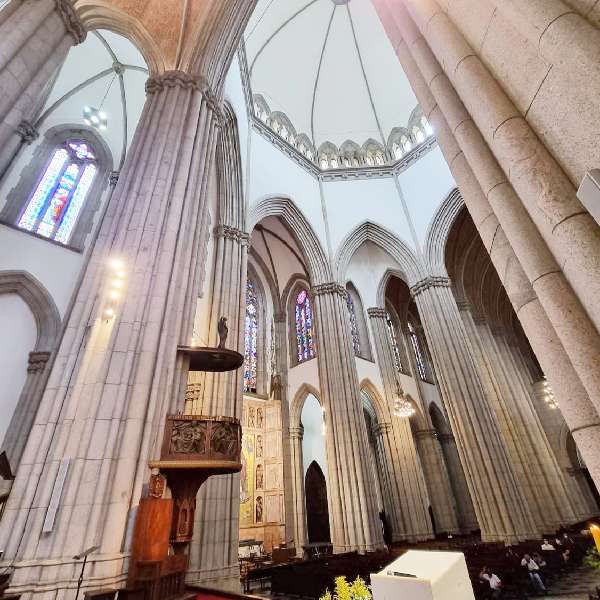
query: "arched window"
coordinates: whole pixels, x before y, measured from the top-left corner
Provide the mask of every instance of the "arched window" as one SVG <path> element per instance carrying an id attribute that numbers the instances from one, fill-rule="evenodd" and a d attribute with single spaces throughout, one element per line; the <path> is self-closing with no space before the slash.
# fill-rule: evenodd
<path id="1" fill-rule="evenodd" d="M 421 380 L 426 381 L 428 380 L 427 373 L 427 368 L 424 354 L 421 347 L 421 343 L 418 335 L 414 327 L 410 321 L 408 321 L 408 330 L 411 343 L 415 357 L 418 374 Z"/>
<path id="2" fill-rule="evenodd" d="M 412 148 L 412 144 L 410 140 L 409 140 L 407 136 L 403 135 L 401 138 L 401 143 L 404 150 L 406 152 L 410 151 Z"/>
<path id="3" fill-rule="evenodd" d="M 396 142 L 395 142 L 392 147 L 393 154 L 395 159 L 398 160 L 403 157 L 403 150 L 401 146 Z"/>
<path id="4" fill-rule="evenodd" d="M 75 225 L 98 170 L 95 155 L 85 141 L 71 139 L 54 150 L 25 207 L 16 223 L 19 228 L 32 232 L 64 244 L 68 244 Z"/>
<path id="5" fill-rule="evenodd" d="M 255 286 L 251 280 L 247 280 L 246 289 L 245 339 L 244 354 L 244 391 L 249 392 L 256 393 L 257 389 L 257 367 L 258 361 L 257 357 L 258 335 L 258 304 Z"/>
<path id="6" fill-rule="evenodd" d="M 373 156 L 371 153 L 367 153 L 365 160 L 366 160 L 366 164 L 369 166 L 373 166 L 374 165 L 374 161 Z"/>
<path id="7" fill-rule="evenodd" d="M 338 161 L 336 157 L 331 157 L 331 162 L 330 160 L 331 166 L 331 168 L 335 168 L 334 169 L 338 168 Z"/>
<path id="8" fill-rule="evenodd" d="M 309 148 L 306 152 L 306 155 L 308 159 L 312 161 L 314 157 L 312 152 Z"/>
<path id="9" fill-rule="evenodd" d="M 381 152 L 377 152 L 375 156 L 375 160 L 376 164 L 380 166 L 384 165 L 384 158 L 382 153 Z"/>
<path id="10" fill-rule="evenodd" d="M 416 126 L 414 126 L 412 132 L 414 138 L 417 144 L 421 143 L 425 140 L 425 136 L 422 130 Z"/>
<path id="11" fill-rule="evenodd" d="M 328 157 L 322 157 L 320 161 L 320 163 L 321 169 L 325 170 L 329 168 L 329 162 L 327 158 Z"/>
<path id="12" fill-rule="evenodd" d="M 310 298 L 306 289 L 302 289 L 297 295 L 295 301 L 295 321 L 297 354 L 297 362 L 301 363 L 313 358 L 315 353 L 313 334 L 313 316 Z"/>
<path id="13" fill-rule="evenodd" d="M 360 337 L 356 313 L 353 299 L 348 292 L 346 296 L 350 323 L 350 329 L 351 333 L 354 352 L 356 356 L 360 356 L 361 352 L 360 341 Z"/>
<path id="14" fill-rule="evenodd" d="M 421 116 L 421 125 L 427 136 L 430 136 L 434 134 L 433 129 L 430 124 L 428 120 L 425 116 Z"/>
<path id="15" fill-rule="evenodd" d="M 396 333 L 393 323 L 389 314 L 389 312 L 386 316 L 386 321 L 388 333 L 389 340 L 392 350 L 394 361 L 394 366 L 398 372 L 404 372 L 402 363 L 400 350 L 398 344 Z"/>

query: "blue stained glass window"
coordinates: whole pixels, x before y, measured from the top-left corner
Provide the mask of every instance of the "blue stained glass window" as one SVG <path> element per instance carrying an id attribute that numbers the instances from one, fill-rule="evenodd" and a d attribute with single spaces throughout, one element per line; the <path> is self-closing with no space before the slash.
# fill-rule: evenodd
<path id="1" fill-rule="evenodd" d="M 71 140 L 56 150 L 40 179 L 17 223 L 20 228 L 37 233 L 42 236 L 67 244 L 97 171 L 94 154 L 90 150 L 87 144 L 81 141 Z"/>
<path id="2" fill-rule="evenodd" d="M 353 347 L 355 355 L 360 356 L 360 339 L 357 320 L 356 315 L 354 303 L 350 294 L 351 293 L 347 293 L 347 304 L 350 322 L 350 325 Z"/>
<path id="3" fill-rule="evenodd" d="M 248 279 L 246 287 L 246 304 L 245 327 L 245 343 L 244 366 L 244 391 L 256 393 L 257 388 L 257 352 L 258 330 L 258 305 L 256 291 L 253 283 Z"/>
<path id="4" fill-rule="evenodd" d="M 301 290 L 296 298 L 295 311 L 296 337 L 297 343 L 297 355 L 299 364 L 300 363 L 315 357 L 315 352 L 313 336 L 313 319 L 311 302 L 307 290 Z"/>

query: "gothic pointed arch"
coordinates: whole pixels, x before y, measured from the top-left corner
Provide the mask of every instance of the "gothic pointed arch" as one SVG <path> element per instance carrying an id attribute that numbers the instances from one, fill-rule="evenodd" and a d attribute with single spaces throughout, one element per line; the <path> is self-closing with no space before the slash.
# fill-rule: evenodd
<path id="1" fill-rule="evenodd" d="M 458 188 L 454 188 L 447 196 L 440 205 L 434 215 L 430 223 L 426 234 L 423 253 L 429 272 L 433 275 L 446 276 L 445 259 L 445 252 L 447 241 L 453 226 L 458 216 L 465 206 L 464 201 Z"/>
<path id="2" fill-rule="evenodd" d="M 364 242 L 369 241 L 378 246 L 397 262 L 407 281 L 408 285 L 412 285 L 420 279 L 421 270 L 416 256 L 412 249 L 400 238 L 395 234 L 381 225 L 366 220 L 353 229 L 342 241 L 335 255 L 334 264 L 335 273 L 338 280 L 343 281 L 352 257 L 357 250 Z"/>
<path id="3" fill-rule="evenodd" d="M 364 306 L 359 292 L 352 282 L 348 281 L 346 285 L 348 313 L 350 324 L 350 328 L 355 356 L 372 362 L 373 358 L 371 347 L 369 333 L 365 316 Z"/>
<path id="4" fill-rule="evenodd" d="M 143 23 L 134 16 L 103 0 L 83 0 L 76 3 L 76 11 L 88 30 L 103 29 L 112 31 L 130 40 L 139 50 L 148 66 L 150 76 L 155 76 L 164 72 L 167 68 L 163 52 Z"/>
<path id="5" fill-rule="evenodd" d="M 360 383 L 360 387 L 361 395 L 366 395 L 370 403 L 377 420 L 378 425 L 379 424 L 389 423 L 391 419 L 391 414 L 382 395 L 372 381 L 368 378 L 364 378 Z"/>
<path id="6" fill-rule="evenodd" d="M 325 252 L 320 241 L 306 217 L 303 213 L 289 197 L 276 196 L 260 199 L 248 212 L 248 226 L 250 232 L 262 220 L 270 216 L 279 217 L 297 243 L 307 263 L 308 275 L 312 286 L 332 281 L 332 275 Z"/>
<path id="7" fill-rule="evenodd" d="M 320 397 L 320 392 L 313 386 L 307 383 L 303 383 L 296 392 L 290 404 L 290 413 L 289 415 L 290 429 L 301 427 L 301 416 L 305 401 L 310 394 L 322 405 Z"/>

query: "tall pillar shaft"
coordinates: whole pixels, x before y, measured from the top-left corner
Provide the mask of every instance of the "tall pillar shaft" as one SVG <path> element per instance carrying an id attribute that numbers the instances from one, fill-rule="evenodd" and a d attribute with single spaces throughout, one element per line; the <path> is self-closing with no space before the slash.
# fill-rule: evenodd
<path id="1" fill-rule="evenodd" d="M 432 351 L 438 380 L 456 440 L 482 534 L 483 540 L 512 542 L 531 538 L 535 533 L 535 526 L 519 486 L 493 412 L 489 404 L 474 365 L 470 348 L 448 280 L 437 278 L 421 282 L 412 289 Z"/>
<path id="2" fill-rule="evenodd" d="M 303 548 L 307 543 L 306 502 L 305 494 L 303 452 L 302 448 L 303 434 L 303 427 L 289 428 L 290 446 L 291 476 L 292 481 L 293 521 L 294 542 L 298 557 L 303 557 Z"/>
<path id="3" fill-rule="evenodd" d="M 416 540 L 431 537 L 433 532 L 428 512 L 428 494 L 422 467 L 413 436 L 409 420 L 392 416 L 390 408 L 399 389 L 399 382 L 388 334 L 385 309 L 375 307 L 368 309 L 374 340 L 377 359 L 384 388 L 386 420 L 389 426 L 384 429 L 383 437 L 389 484 L 388 501 L 390 506 L 386 508 L 395 539 L 403 539 Z"/>
<path id="4" fill-rule="evenodd" d="M 435 129 L 439 144 L 458 184 L 484 244 L 500 277 L 532 347 L 561 402 L 563 414 L 571 430 L 576 432 L 580 448 L 596 484 L 600 487 L 600 444 L 594 443 L 600 421 L 596 409 L 600 402 L 595 373 L 598 353 L 594 349 L 595 331 L 571 290 L 559 273 L 539 235 L 501 171 L 490 151 L 430 50 L 406 14 L 397 10 L 401 5 L 387 6 L 387 0 L 377 0 L 376 5 L 404 69 L 419 100 Z M 541 285 L 541 280 L 556 281 L 556 285 Z M 559 307 L 565 302 L 569 309 Z M 444 265 L 434 265 L 443 271 Z M 425 79 L 426 72 L 431 86 Z"/>
<path id="5" fill-rule="evenodd" d="M 325 409 L 327 458 L 329 477 L 328 498 L 332 540 L 335 552 L 359 551 L 364 552 L 381 547 L 383 542 L 378 516 L 373 475 L 369 466 L 368 441 L 348 320 L 345 288 L 335 283 L 326 283 L 315 286 L 312 290 L 314 305 L 320 383 L 323 405 Z"/>
<path id="6" fill-rule="evenodd" d="M 25 0 L 0 26 L 0 175 L 4 172 L 21 143 L 18 129 L 21 122 L 32 121 L 37 111 L 41 109 L 40 100 L 44 98 L 44 90 L 64 61 L 70 48 L 84 40 L 86 33 L 69 0 Z"/>
<path id="7" fill-rule="evenodd" d="M 456 504 L 447 469 L 440 444 L 435 429 L 424 429 L 416 432 L 418 451 L 422 464 L 436 526 L 436 533 L 444 532 L 452 534 L 460 532 L 457 515 Z"/>
<path id="8" fill-rule="evenodd" d="M 40 592 L 53 599 L 76 585 L 81 565 L 71 558 L 94 544 L 100 548 L 87 561 L 84 586 L 109 587 L 121 584 L 126 579 L 126 560 L 136 508 L 149 476 L 148 460 L 159 457 L 165 414 L 183 406 L 177 345 L 189 343 L 199 286 L 198 273 L 203 263 L 202 249 L 206 247 L 208 206 L 206 199 L 208 175 L 214 152 L 215 103 L 205 82 L 180 72 L 169 72 L 147 83 L 148 98 L 121 176 L 109 204 L 74 303 L 40 405 L 0 527 L 0 546 L 4 549 L 3 562 L 15 568 L 10 588 L 27 599 Z M 111 282 L 110 259 L 120 259 L 126 278 L 121 298 L 114 303 L 114 318 L 105 314 Z"/>
<path id="9" fill-rule="evenodd" d="M 529 280 L 532 284 L 578 375 L 595 405 L 600 408 L 600 367 L 596 358 L 600 351 L 600 336 L 548 249 L 540 233 L 531 219 L 461 100 L 429 46 L 400 2 L 392 4 L 385 0 L 377 0 L 376 4 L 402 64 L 425 111 L 435 124 L 438 139 L 460 187 L 486 247 L 490 253 L 498 222 L 502 227 L 502 238 L 507 239 Z M 492 211 L 498 221 L 488 218 Z"/>

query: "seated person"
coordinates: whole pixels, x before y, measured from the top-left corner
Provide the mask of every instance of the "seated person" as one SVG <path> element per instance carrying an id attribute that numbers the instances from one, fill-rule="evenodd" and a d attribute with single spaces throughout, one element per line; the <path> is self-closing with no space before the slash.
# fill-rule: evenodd
<path id="1" fill-rule="evenodd" d="M 540 569 L 538 565 L 529 554 L 525 554 L 521 562 L 521 566 L 527 570 L 530 580 L 534 586 L 536 590 L 542 593 L 547 593 L 546 587 L 540 574 Z"/>
<path id="2" fill-rule="evenodd" d="M 480 580 L 488 582 L 491 594 L 491 598 L 500 598 L 502 594 L 502 583 L 499 577 L 491 571 L 488 567 L 484 566 L 479 576 Z"/>
<path id="3" fill-rule="evenodd" d="M 556 549 L 549 541 L 548 539 L 544 539 L 540 549 L 543 551 L 555 551 Z"/>

